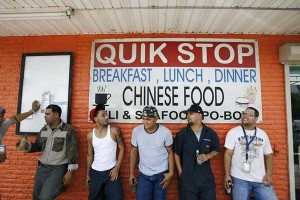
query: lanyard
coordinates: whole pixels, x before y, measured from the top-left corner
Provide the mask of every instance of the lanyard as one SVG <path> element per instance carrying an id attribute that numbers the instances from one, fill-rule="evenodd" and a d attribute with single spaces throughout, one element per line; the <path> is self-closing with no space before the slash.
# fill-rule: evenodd
<path id="1" fill-rule="evenodd" d="M 257 128 L 255 126 L 255 131 L 254 135 L 248 144 L 248 138 L 246 134 L 246 132 L 243 126 L 242 127 L 243 131 L 246 142 L 246 163 L 248 160 L 248 153 L 250 145 L 256 137 Z"/>

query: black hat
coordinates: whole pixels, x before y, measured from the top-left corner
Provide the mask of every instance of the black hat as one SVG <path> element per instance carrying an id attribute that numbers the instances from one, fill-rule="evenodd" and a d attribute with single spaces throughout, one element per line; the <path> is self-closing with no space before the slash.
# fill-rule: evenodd
<path id="1" fill-rule="evenodd" d="M 144 107 L 142 115 L 144 117 L 148 117 L 153 118 L 158 116 L 158 113 L 156 108 L 152 106 L 148 106 Z"/>
<path id="2" fill-rule="evenodd" d="M 194 104 L 192 105 L 191 106 L 188 110 L 183 111 L 184 113 L 191 112 L 198 113 L 202 114 L 203 117 L 203 111 L 201 107 L 200 108 L 199 104 Z"/>

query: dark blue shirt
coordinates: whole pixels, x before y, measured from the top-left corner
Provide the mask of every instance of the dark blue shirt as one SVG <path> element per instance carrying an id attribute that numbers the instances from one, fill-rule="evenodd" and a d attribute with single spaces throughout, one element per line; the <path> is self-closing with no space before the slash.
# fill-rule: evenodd
<path id="1" fill-rule="evenodd" d="M 196 150 L 199 150 L 199 154 L 206 154 L 212 151 L 220 152 L 221 148 L 219 138 L 214 130 L 202 124 L 203 127 L 199 141 L 190 126 L 188 126 L 182 129 L 177 133 L 174 144 L 174 151 L 180 158 L 182 170 L 182 173 L 180 177 L 180 183 L 185 189 L 197 192 L 198 191 L 206 188 L 207 187 L 215 187 L 214 178 L 210 164 L 210 160 L 205 162 L 201 165 L 197 165 L 196 154 Z"/>

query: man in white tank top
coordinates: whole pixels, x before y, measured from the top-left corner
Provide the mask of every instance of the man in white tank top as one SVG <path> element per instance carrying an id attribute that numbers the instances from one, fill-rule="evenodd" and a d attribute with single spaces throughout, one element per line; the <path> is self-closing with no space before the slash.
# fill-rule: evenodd
<path id="1" fill-rule="evenodd" d="M 88 133 L 87 138 L 87 144 L 88 148 L 87 153 L 87 177 L 86 182 L 89 189 L 89 200 L 100 200 L 104 199 L 109 200 L 120 200 L 124 199 L 123 191 L 119 175 L 119 172 L 124 155 L 125 151 L 123 139 L 119 128 L 113 125 L 108 125 L 108 118 L 103 103 L 96 106 L 94 113 L 94 119 L 96 126 L 92 131 Z M 118 158 L 117 156 L 117 148 L 119 148 Z"/>
<path id="2" fill-rule="evenodd" d="M 152 106 L 146 106 L 143 110 L 143 123 L 133 129 L 131 141 L 130 166 L 130 173 L 129 184 L 134 186 L 134 183 L 138 182 L 137 189 L 137 200 L 166 200 L 166 190 L 171 180 L 174 173 L 174 156 L 172 148 L 173 140 L 171 132 L 168 128 L 157 123 L 158 118 L 157 109 Z M 134 170 L 139 156 L 139 177 L 137 181 L 134 175 Z"/>

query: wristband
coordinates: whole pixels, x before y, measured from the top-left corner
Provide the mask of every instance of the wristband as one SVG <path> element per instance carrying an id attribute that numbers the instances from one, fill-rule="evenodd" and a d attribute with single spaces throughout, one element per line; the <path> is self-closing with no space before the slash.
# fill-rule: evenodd
<path id="1" fill-rule="evenodd" d="M 34 114 L 36 112 L 32 109 L 29 111 L 33 113 L 31 114 Z"/>

